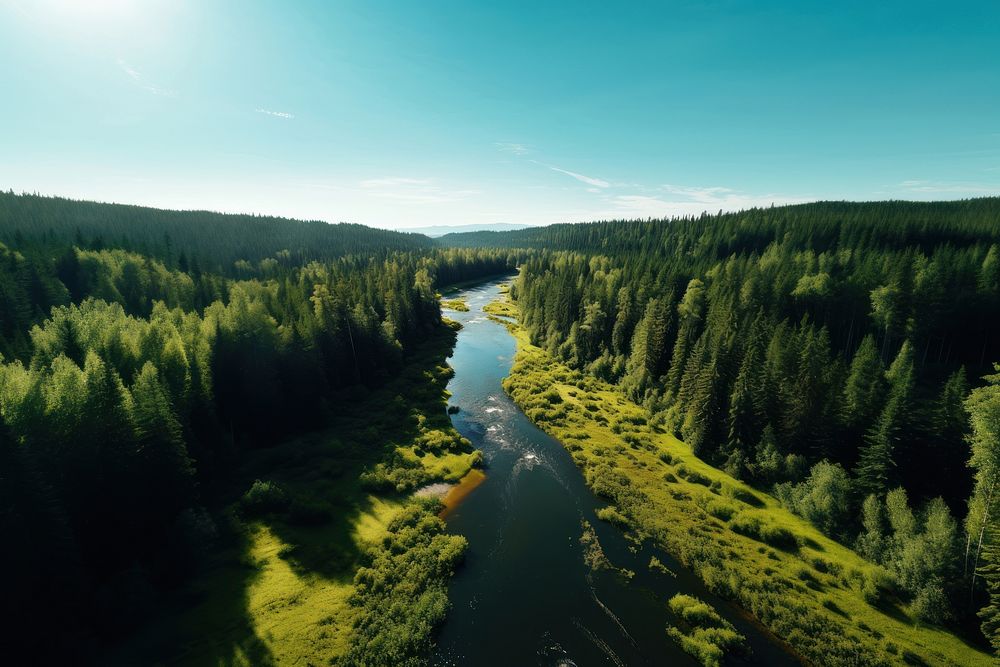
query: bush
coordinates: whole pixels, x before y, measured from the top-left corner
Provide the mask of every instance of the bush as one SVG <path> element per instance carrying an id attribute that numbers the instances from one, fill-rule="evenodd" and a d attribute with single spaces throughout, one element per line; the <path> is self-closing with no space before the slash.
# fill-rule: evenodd
<path id="1" fill-rule="evenodd" d="M 707 513 L 723 521 L 729 521 L 736 512 L 735 508 L 730 504 L 716 500 L 712 500 L 706 508 Z"/>
<path id="2" fill-rule="evenodd" d="M 847 617 L 847 615 L 836 603 L 833 599 L 829 598 L 824 598 L 822 602 L 823 607 L 839 615 Z"/>
<path id="3" fill-rule="evenodd" d="M 631 525 L 627 517 L 620 513 L 616 508 L 610 506 L 605 508 L 597 509 L 596 514 L 597 518 L 601 520 L 612 524 L 624 529 L 629 529 Z"/>
<path id="4" fill-rule="evenodd" d="M 919 589 L 910 606 L 910 611 L 917 620 L 928 623 L 939 624 L 948 619 L 950 615 L 950 603 L 942 587 L 934 583 L 929 583 Z"/>
<path id="5" fill-rule="evenodd" d="M 288 496 L 282 488 L 272 481 L 263 481 L 258 479 L 254 481 L 250 488 L 245 492 L 240 502 L 243 513 L 250 518 L 272 513 L 284 512 L 290 506 Z"/>
<path id="6" fill-rule="evenodd" d="M 850 521 L 851 482 L 846 472 L 840 465 L 823 460 L 813 466 L 806 480 L 798 484 L 785 483 L 775 486 L 775 494 L 785 506 L 809 521 L 827 535 L 837 536 Z"/>
<path id="7" fill-rule="evenodd" d="M 761 527 L 760 536 L 764 542 L 776 548 L 788 551 L 798 549 L 798 543 L 794 534 L 788 528 L 766 524 Z"/>
<path id="8" fill-rule="evenodd" d="M 668 626 L 667 630 L 669 635 L 680 644 L 683 650 L 691 655 L 706 667 L 719 667 L 728 650 L 735 649 L 744 650 L 746 639 L 739 633 L 708 604 L 693 596 L 677 594 L 668 603 L 671 612 L 681 620 L 686 629 Z"/>
<path id="9" fill-rule="evenodd" d="M 684 464 L 678 466 L 676 470 L 677 474 L 691 483 L 707 486 L 710 486 L 711 482 L 707 477 L 695 471 L 688 469 Z"/>

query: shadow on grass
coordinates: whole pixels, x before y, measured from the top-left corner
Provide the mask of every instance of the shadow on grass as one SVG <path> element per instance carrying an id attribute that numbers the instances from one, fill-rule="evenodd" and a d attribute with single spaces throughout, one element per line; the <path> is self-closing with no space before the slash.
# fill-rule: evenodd
<path id="1" fill-rule="evenodd" d="M 366 514 L 375 514 L 371 493 L 360 481 L 361 474 L 401 446 L 412 442 L 421 432 L 419 422 L 426 428 L 450 429 L 445 388 L 451 374 L 433 370 L 445 367 L 456 338 L 455 332 L 443 326 L 415 349 L 399 374 L 376 389 L 335 401 L 328 427 L 265 449 L 249 452 L 234 473 L 216 486 L 222 490 L 211 504 L 220 527 L 227 522 L 226 516 L 256 479 L 272 480 L 285 489 L 291 501 L 287 510 L 260 516 L 242 526 L 235 520 L 224 545 L 211 554 L 199 575 L 165 597 L 155 616 L 130 638 L 105 656 L 104 664 L 273 665 L 276 660 L 251 610 L 250 594 L 263 573 L 262 564 L 254 561 L 251 523 L 270 531 L 283 545 L 275 555 L 290 566 L 297 578 L 316 577 L 319 582 L 349 583 L 365 556 L 357 538 L 357 523 Z M 380 495 L 390 501 L 403 497 L 393 492 Z M 324 633 L 323 620 L 314 631 Z"/>

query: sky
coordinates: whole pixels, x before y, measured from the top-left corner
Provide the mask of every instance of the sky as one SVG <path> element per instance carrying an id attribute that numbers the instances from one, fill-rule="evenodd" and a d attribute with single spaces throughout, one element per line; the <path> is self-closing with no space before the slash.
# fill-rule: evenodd
<path id="1" fill-rule="evenodd" d="M 172 208 L 249 212 L 395 228 L 503 222 L 529 224 L 686 215 L 822 199 L 953 199 L 1000 194 L 1000 1 L 777 1 L 542 2 L 125 0 L 0 0 L 0 189 Z"/>

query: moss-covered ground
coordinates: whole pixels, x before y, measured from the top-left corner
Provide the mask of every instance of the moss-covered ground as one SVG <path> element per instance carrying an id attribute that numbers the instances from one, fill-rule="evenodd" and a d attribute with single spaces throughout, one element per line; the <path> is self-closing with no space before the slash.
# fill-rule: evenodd
<path id="1" fill-rule="evenodd" d="M 562 442 L 584 474 L 590 488 L 610 504 L 603 517 L 624 528 L 633 540 L 652 540 L 698 574 L 712 591 L 741 605 L 810 663 L 825 665 L 927 664 L 932 665 L 996 665 L 993 658 L 944 629 L 916 623 L 886 586 L 887 579 L 878 568 L 785 509 L 774 497 L 751 487 L 698 459 L 683 442 L 648 425 L 649 412 L 622 395 L 614 386 L 575 371 L 531 343 L 525 330 L 515 323 L 505 322 L 517 340 L 518 352 L 504 388 L 535 423 Z M 504 300 L 489 308 L 489 312 L 509 316 L 517 313 L 514 305 Z"/>
<path id="2" fill-rule="evenodd" d="M 441 299 L 441 307 L 460 312 L 468 312 L 469 308 L 465 301 L 461 299 Z"/>
<path id="3" fill-rule="evenodd" d="M 247 454 L 226 485 L 228 491 L 209 502 L 209 514 L 218 534 L 194 578 L 168 596 L 159 613 L 103 661 L 112 664 L 259 665 L 321 665 L 364 661 L 369 665 L 400 664 L 429 651 L 432 632 L 447 607 L 444 586 L 464 547 L 464 539 L 443 535 L 437 502 L 412 499 L 413 488 L 431 481 L 458 481 L 480 458 L 452 427 L 446 412 L 446 384 L 452 372 L 445 361 L 454 344 L 455 326 L 444 326 L 408 360 L 402 373 L 375 391 L 341 400 L 327 429 Z M 272 507 L 249 506 L 243 495 L 259 479 L 278 489 Z M 367 585 L 358 586 L 358 571 Z M 383 556 L 392 546 L 392 560 Z"/>

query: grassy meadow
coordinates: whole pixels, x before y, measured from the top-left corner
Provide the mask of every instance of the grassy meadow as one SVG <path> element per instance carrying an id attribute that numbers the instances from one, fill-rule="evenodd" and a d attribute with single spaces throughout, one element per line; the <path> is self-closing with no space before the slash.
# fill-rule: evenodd
<path id="1" fill-rule="evenodd" d="M 648 425 L 648 411 L 626 399 L 614 386 L 572 370 L 530 342 L 527 332 L 517 324 L 505 322 L 518 342 L 518 354 L 503 387 L 534 422 L 562 442 L 582 470 L 591 489 L 610 504 L 599 516 L 620 526 L 634 541 L 652 540 L 697 573 L 710 590 L 744 607 L 809 663 L 828 665 L 995 665 L 994 659 L 946 630 L 916 623 L 897 599 L 884 572 L 784 508 L 778 500 L 698 460 L 681 440 Z M 516 316 L 515 305 L 503 299 L 487 308 L 494 315 Z"/>
<path id="2" fill-rule="evenodd" d="M 459 481 L 479 460 L 479 454 L 452 427 L 446 412 L 446 385 L 453 371 L 446 364 L 458 325 L 451 323 L 426 342 L 409 361 L 402 374 L 377 390 L 346 399 L 327 428 L 251 454 L 247 463 L 234 472 L 227 490 L 212 501 L 209 519 L 217 526 L 218 542 L 207 549 L 200 575 L 170 596 L 170 601 L 142 631 L 104 659 L 107 664 L 255 665 L 362 664 L 419 664 L 431 646 L 431 635 L 447 610 L 446 584 L 466 545 L 463 538 L 444 535 L 437 499 L 415 499 L 412 490 L 431 481 Z"/>

